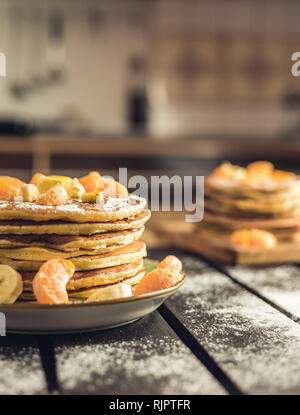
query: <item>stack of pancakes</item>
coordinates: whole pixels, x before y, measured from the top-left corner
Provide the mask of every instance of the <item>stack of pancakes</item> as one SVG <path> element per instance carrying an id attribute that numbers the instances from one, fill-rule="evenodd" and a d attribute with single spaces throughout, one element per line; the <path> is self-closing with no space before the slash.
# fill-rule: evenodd
<path id="1" fill-rule="evenodd" d="M 204 220 L 197 225 L 196 230 L 198 235 L 209 240 L 229 241 L 232 232 L 239 229 L 262 229 L 273 233 L 279 241 L 289 241 L 299 237 L 300 211 L 300 182 L 299 177 L 290 173 L 274 170 L 273 175 L 259 176 L 259 180 L 249 180 L 243 176 L 245 169 L 237 167 L 242 175 L 242 179 L 234 177 L 223 177 L 215 173 L 205 179 L 205 205 Z"/>
<path id="2" fill-rule="evenodd" d="M 75 273 L 68 283 L 67 290 L 70 299 L 84 299 L 88 297 L 98 288 L 112 284 L 117 284 L 122 281 L 135 286 L 144 275 L 143 258 L 146 254 L 145 244 L 139 240 L 143 232 L 145 223 L 150 217 L 150 211 L 144 210 L 146 203 L 144 199 L 131 195 L 127 198 L 107 198 L 103 204 L 87 203 L 71 200 L 68 204 L 61 206 L 44 206 L 27 202 L 0 202 L 0 263 L 9 265 L 15 269 L 22 275 L 24 288 L 21 299 L 26 300 L 35 300 L 32 285 L 33 278 L 43 262 L 53 258 L 67 258 L 75 264 Z"/>

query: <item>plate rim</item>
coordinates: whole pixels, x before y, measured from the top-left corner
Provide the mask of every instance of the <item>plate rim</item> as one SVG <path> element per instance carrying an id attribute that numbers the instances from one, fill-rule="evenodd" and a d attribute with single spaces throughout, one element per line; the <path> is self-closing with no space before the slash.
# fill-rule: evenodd
<path id="1" fill-rule="evenodd" d="M 176 285 L 172 287 L 157 291 L 119 299 L 114 299 L 110 300 L 89 302 L 60 304 L 37 304 L 30 302 L 26 303 L 4 304 L 0 304 L 0 312 L 3 310 L 7 310 L 11 311 L 16 310 L 22 310 L 24 309 L 33 311 L 36 310 L 48 310 L 65 309 L 85 307 L 99 307 L 109 305 L 119 304 L 132 302 L 159 297 L 177 291 L 184 283 L 186 279 L 186 274 L 182 273 L 183 277 L 181 281 Z"/>

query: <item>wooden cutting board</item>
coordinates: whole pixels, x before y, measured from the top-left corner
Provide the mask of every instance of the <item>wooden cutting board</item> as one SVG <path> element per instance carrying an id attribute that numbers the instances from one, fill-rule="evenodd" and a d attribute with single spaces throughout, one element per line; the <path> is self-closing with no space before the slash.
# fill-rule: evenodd
<path id="1" fill-rule="evenodd" d="M 300 243 L 279 243 L 275 248 L 271 249 L 243 248 L 235 248 L 225 241 L 202 237 L 193 231 L 193 226 L 186 224 L 184 226 L 174 223 L 168 222 L 165 227 L 163 224 L 156 232 L 167 241 L 172 246 L 192 252 L 197 253 L 215 261 L 230 264 L 252 265 L 259 264 L 300 263 Z"/>

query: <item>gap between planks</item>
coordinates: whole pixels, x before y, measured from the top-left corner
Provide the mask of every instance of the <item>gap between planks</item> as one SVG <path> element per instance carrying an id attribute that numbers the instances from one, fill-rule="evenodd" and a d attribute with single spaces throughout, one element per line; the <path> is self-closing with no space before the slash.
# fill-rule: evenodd
<path id="1" fill-rule="evenodd" d="M 39 346 L 40 356 L 49 394 L 50 393 L 53 394 L 57 393 L 61 394 L 61 390 L 58 379 L 57 373 L 56 360 L 53 339 L 52 335 L 40 335 L 38 339 L 38 344 Z"/>
<path id="2" fill-rule="evenodd" d="M 199 343 L 193 335 L 181 322 L 166 305 L 162 305 L 159 309 L 159 313 L 185 345 L 189 348 L 194 355 L 209 371 L 224 388 L 229 393 L 235 395 L 242 395 L 243 393 L 227 375 L 223 371 L 216 363 L 203 347 Z M 52 336 L 40 336 L 38 341 L 39 345 L 41 359 L 49 393 L 61 393 L 61 389 L 59 383 L 57 373 L 54 345 Z M 258 292 L 258 291 L 233 277 L 226 269 L 200 254 L 192 253 L 189 252 L 190 255 L 197 257 L 214 269 L 227 277 L 233 282 L 257 297 L 277 310 L 286 316 L 299 324 L 298 319 L 291 313 Z M 299 268 L 300 265 L 296 264 Z"/>
<path id="3" fill-rule="evenodd" d="M 243 393 L 218 365 L 192 334 L 165 304 L 162 304 L 158 310 L 160 314 L 175 333 L 181 340 L 191 351 L 195 356 L 208 370 L 214 377 L 223 387 L 229 394 L 234 395 L 243 395 Z"/>

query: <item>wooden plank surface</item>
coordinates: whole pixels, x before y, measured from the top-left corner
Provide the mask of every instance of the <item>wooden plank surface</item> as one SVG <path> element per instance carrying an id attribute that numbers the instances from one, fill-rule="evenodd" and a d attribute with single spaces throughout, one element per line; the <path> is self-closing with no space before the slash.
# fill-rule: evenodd
<path id="1" fill-rule="evenodd" d="M 21 336 L 9 335 L 0 339 L 0 394 L 42 394 L 48 392 L 49 384 L 57 382 L 58 392 L 69 394 L 225 394 L 225 390 L 215 378 L 216 374 L 209 364 L 205 367 L 175 333 L 159 313 L 155 312 L 134 324 L 111 330 L 86 334 L 46 337 Z M 162 249 L 148 253 L 152 258 L 161 259 L 168 253 L 173 253 L 181 257 L 188 275 L 187 281 L 180 291 L 165 302 L 170 313 L 181 322 L 220 369 L 241 391 L 251 394 L 300 394 L 300 325 L 233 281 L 226 275 L 215 270 L 195 256 Z M 296 314 L 300 285 L 299 281 L 300 269 L 296 266 L 275 267 L 227 267 L 227 271 L 232 277 Z M 47 345 L 53 342 L 57 368 L 51 366 L 51 349 Z M 172 321 L 167 319 L 172 327 Z"/>
<path id="2" fill-rule="evenodd" d="M 207 370 L 181 341 L 157 312 L 156 312 L 135 323 L 121 328 L 75 336 L 56 336 L 54 340 L 57 365 L 57 374 L 61 392 L 68 394 L 225 394 L 224 390 Z"/>
<path id="3" fill-rule="evenodd" d="M 300 326 L 296 323 L 278 311 L 232 281 L 226 276 L 208 267 L 190 273 L 185 284 L 178 293 L 174 294 L 166 303 L 171 311 L 194 336 L 221 368 L 242 391 L 252 394 L 300 394 Z M 196 257 L 194 262 L 200 261 Z"/>
<path id="4" fill-rule="evenodd" d="M 39 345 L 36 339 L 32 336 L 19 336 L 9 334 L 5 337 L 0 337 L 0 395 L 9 394 L 13 395 L 32 394 L 46 394 L 48 393 L 46 381 L 40 355 Z"/>
<path id="5" fill-rule="evenodd" d="M 255 267 L 241 266 L 226 266 L 226 269 L 235 279 L 257 291 L 261 295 L 265 297 L 292 315 L 292 318 L 300 321 L 300 267 L 293 265 L 281 265 L 279 266 L 259 266 Z"/>

